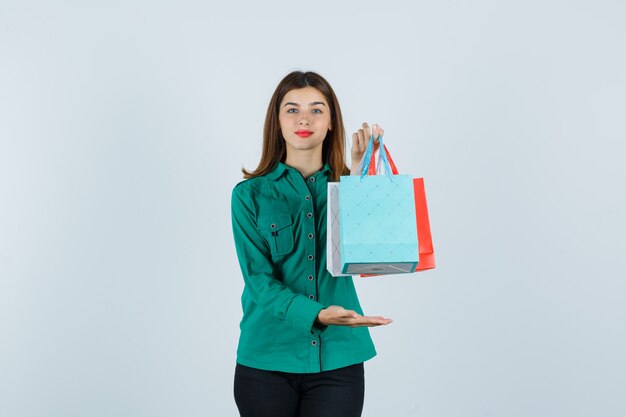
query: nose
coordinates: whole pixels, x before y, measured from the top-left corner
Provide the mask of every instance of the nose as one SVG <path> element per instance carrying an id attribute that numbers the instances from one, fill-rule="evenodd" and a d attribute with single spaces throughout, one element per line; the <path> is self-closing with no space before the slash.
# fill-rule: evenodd
<path id="1" fill-rule="evenodd" d="M 304 115 L 300 118 L 299 123 L 299 125 L 304 126 L 308 126 L 310 124 L 307 117 Z"/>

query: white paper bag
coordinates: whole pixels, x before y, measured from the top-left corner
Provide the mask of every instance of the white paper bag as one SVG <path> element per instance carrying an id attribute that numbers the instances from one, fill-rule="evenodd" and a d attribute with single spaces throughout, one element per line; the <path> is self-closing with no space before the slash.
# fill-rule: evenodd
<path id="1" fill-rule="evenodd" d="M 351 276 L 349 275 L 342 274 L 341 269 L 340 244 L 339 205 L 339 182 L 328 182 L 327 207 L 327 269 L 332 276 Z"/>

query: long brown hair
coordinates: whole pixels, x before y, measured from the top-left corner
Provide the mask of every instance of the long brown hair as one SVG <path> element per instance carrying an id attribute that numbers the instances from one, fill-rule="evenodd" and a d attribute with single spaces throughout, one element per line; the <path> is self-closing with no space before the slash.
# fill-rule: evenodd
<path id="1" fill-rule="evenodd" d="M 314 72 L 293 71 L 283 78 L 276 88 L 271 98 L 266 114 L 263 137 L 263 146 L 261 159 L 257 168 L 253 171 L 247 171 L 244 167 L 242 171 L 245 179 L 251 178 L 267 174 L 273 170 L 279 161 L 284 163 L 286 156 L 286 146 L 280 130 L 279 117 L 279 107 L 285 95 L 291 90 L 309 87 L 315 88 L 321 92 L 328 102 L 331 115 L 331 124 L 333 128 L 327 134 L 323 142 L 322 153 L 323 163 L 328 163 L 332 171 L 331 181 L 339 181 L 339 176 L 350 174 L 345 159 L 345 132 L 340 107 L 334 91 L 326 79 Z"/>

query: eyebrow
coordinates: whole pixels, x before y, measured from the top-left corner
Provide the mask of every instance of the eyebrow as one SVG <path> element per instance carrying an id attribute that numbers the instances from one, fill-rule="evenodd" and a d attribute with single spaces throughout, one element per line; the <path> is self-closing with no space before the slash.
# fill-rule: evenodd
<path id="1" fill-rule="evenodd" d="M 319 102 L 320 101 L 316 102 L 312 102 L 308 104 L 311 106 L 316 105 L 324 105 L 325 107 L 325 103 L 323 102 Z M 288 106 L 286 105 L 291 105 L 299 107 L 300 105 L 297 103 L 292 102 L 288 102 L 282 107 Z"/>

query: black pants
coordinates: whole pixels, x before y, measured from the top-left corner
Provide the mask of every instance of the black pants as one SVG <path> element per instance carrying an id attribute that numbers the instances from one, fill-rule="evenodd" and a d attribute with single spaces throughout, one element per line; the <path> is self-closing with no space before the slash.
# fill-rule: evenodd
<path id="1" fill-rule="evenodd" d="M 338 369 L 316 373 L 290 373 L 261 370 L 237 364 L 235 372 L 234 387 L 234 396 L 241 417 L 360 417 L 362 412 L 364 397 L 364 372 L 363 363 Z"/>

